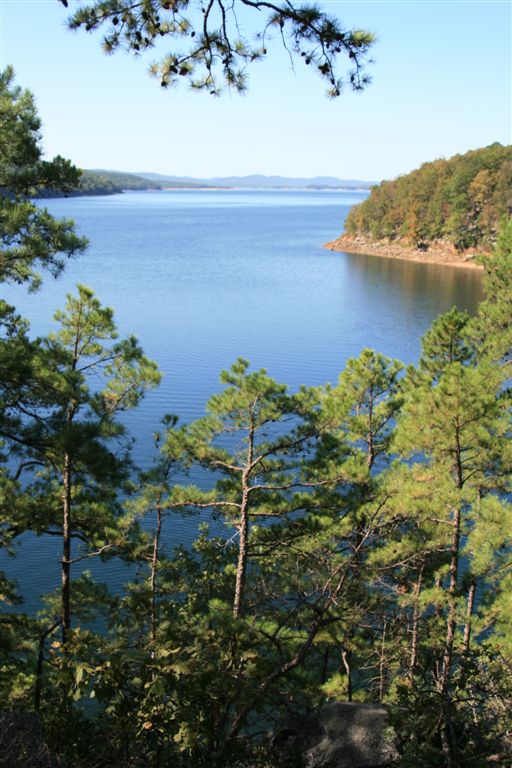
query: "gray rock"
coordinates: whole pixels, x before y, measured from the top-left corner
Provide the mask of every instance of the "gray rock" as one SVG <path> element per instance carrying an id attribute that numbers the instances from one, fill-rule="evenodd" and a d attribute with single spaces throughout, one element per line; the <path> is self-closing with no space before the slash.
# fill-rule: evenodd
<path id="1" fill-rule="evenodd" d="M 387 731 L 388 714 L 384 705 L 341 702 L 333 702 L 325 705 L 308 716 L 288 722 L 276 734 L 274 740 L 276 747 L 283 756 L 300 755 L 302 764 L 307 768 L 379 768 L 390 764 L 396 756 L 392 738 Z"/>

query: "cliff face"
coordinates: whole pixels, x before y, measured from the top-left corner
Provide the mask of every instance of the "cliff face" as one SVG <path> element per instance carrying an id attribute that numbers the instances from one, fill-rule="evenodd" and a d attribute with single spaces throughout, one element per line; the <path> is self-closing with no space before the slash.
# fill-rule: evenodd
<path id="1" fill-rule="evenodd" d="M 444 263 L 471 264 L 475 253 L 489 251 L 494 246 L 501 217 L 512 215 L 512 146 L 504 147 L 497 143 L 485 148 L 424 164 L 418 169 L 393 181 L 385 181 L 375 187 L 365 201 L 351 209 L 345 223 L 345 234 L 326 246 L 333 249 Z"/>

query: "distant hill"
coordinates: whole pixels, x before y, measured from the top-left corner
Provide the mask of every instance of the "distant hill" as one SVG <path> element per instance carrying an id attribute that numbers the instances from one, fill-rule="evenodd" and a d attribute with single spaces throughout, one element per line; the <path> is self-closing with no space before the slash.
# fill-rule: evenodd
<path id="1" fill-rule="evenodd" d="M 426 163 L 416 170 L 392 181 L 385 181 L 373 188 L 367 200 L 351 209 L 345 223 L 345 235 L 341 238 L 337 248 L 347 250 L 347 239 L 361 238 L 367 241 L 394 243 L 423 250 L 443 244 L 461 252 L 476 248 L 490 249 L 494 244 L 500 217 L 512 214 L 512 147 L 495 143 L 487 147 L 470 151 L 465 154 Z"/>
<path id="2" fill-rule="evenodd" d="M 119 194 L 126 190 L 138 190 L 161 189 L 161 185 L 156 182 L 131 174 L 114 171 L 98 170 L 83 170 L 79 185 L 76 189 L 65 191 L 40 189 L 35 196 L 39 198 L 58 197 L 65 196 L 69 197 Z"/>
<path id="3" fill-rule="evenodd" d="M 90 170 L 83 170 L 81 188 L 93 187 L 94 184 L 107 182 L 117 188 L 117 191 L 134 190 L 161 189 L 161 184 L 130 173 L 100 169 L 92 169 Z"/>
<path id="4" fill-rule="evenodd" d="M 106 177 L 117 180 L 120 185 L 127 184 L 122 188 L 127 189 L 160 189 L 164 186 L 169 186 L 169 182 L 173 181 L 172 186 L 176 188 L 193 189 L 200 189 L 212 186 L 200 180 L 186 179 L 180 179 L 177 177 L 167 177 L 159 174 L 129 173 L 115 171 L 95 170 L 83 172 L 86 174 L 99 174 Z"/>
<path id="5" fill-rule="evenodd" d="M 216 177 L 202 179 L 191 177 L 183 177 L 143 172 L 138 172 L 137 176 L 159 183 L 164 186 L 188 183 L 204 186 L 227 188 L 268 188 L 301 189 L 368 189 L 372 186 L 373 182 L 358 180 L 345 180 L 334 177 L 292 178 L 288 177 L 259 175 Z"/>

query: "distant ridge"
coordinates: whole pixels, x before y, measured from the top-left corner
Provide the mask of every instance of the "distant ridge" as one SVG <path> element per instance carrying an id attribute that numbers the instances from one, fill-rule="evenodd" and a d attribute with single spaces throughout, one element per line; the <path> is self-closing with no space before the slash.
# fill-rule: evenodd
<path id="1" fill-rule="evenodd" d="M 79 184 L 74 190 L 48 190 L 41 188 L 35 193 L 35 197 L 90 196 L 119 194 L 125 191 L 134 191 L 157 190 L 164 188 L 191 190 L 228 189 L 296 189 L 369 190 L 374 183 L 360 180 L 344 180 L 334 177 L 292 178 L 280 176 L 251 175 L 243 176 L 216 177 L 205 179 L 142 172 L 136 173 L 96 168 L 83 170 Z"/>
<path id="2" fill-rule="evenodd" d="M 161 189 L 163 185 L 168 181 L 167 177 L 161 177 L 157 174 L 138 174 L 102 169 L 93 169 L 83 171 L 84 175 L 99 176 L 110 179 L 120 187 L 119 191 L 125 190 L 142 189 Z M 174 186 L 178 188 L 183 188 L 192 189 L 209 187 L 211 186 L 200 181 L 188 180 L 180 180 L 176 178 Z"/>
<path id="3" fill-rule="evenodd" d="M 347 179 L 325 176 L 320 176 L 308 178 L 296 178 L 273 175 L 274 176 L 260 175 L 235 176 L 204 178 L 198 178 L 186 176 L 174 176 L 155 173 L 137 172 L 136 175 L 162 185 L 173 185 L 186 183 L 213 187 L 238 188 L 273 188 L 296 189 L 369 189 L 376 183 L 370 181 Z"/>

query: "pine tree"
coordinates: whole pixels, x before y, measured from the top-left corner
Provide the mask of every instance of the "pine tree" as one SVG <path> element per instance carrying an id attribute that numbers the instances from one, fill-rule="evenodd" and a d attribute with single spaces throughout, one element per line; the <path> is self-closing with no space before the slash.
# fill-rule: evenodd
<path id="1" fill-rule="evenodd" d="M 510 308 L 512 301 L 512 218 L 503 217 L 501 224 L 496 247 L 491 255 L 480 258 L 485 268 L 484 287 L 486 298 L 479 307 L 477 315 L 471 327 L 471 332 L 480 357 L 495 362 L 499 362 L 510 366 L 512 351 L 512 324 Z"/>
<path id="2" fill-rule="evenodd" d="M 77 185 L 81 173 L 70 162 L 57 155 L 52 161 L 43 161 L 40 140 L 41 123 L 37 114 L 32 93 L 14 85 L 14 70 L 8 66 L 0 75 L 0 280 L 27 284 L 34 290 L 41 280 L 35 268 L 42 268 L 57 276 L 64 266 L 63 256 L 69 257 L 84 251 L 87 240 L 76 235 L 73 224 L 70 220 L 56 220 L 43 208 L 36 207 L 28 198 L 38 188 L 68 189 Z"/>
<path id="3" fill-rule="evenodd" d="M 332 97 L 339 96 L 345 84 L 357 91 L 363 89 L 370 80 L 363 69 L 374 38 L 371 33 L 356 29 L 346 30 L 339 21 L 316 6 L 241 0 L 229 6 L 219 0 L 215 0 L 205 5 L 182 0 L 92 0 L 73 12 L 67 23 L 72 30 L 83 28 L 88 32 L 104 28 L 103 48 L 109 54 L 123 48 L 136 54 L 154 47 L 160 37 L 168 37 L 173 47 L 165 58 L 151 67 L 152 74 L 158 78 L 162 87 L 176 86 L 182 80 L 189 81 L 193 89 L 204 89 L 217 96 L 224 86 L 240 93 L 247 89 L 247 65 L 266 56 L 275 32 L 282 41 L 286 49 L 299 56 L 307 66 L 312 65 L 328 84 L 328 94 Z M 269 13 L 254 40 L 242 32 L 237 13 L 248 8 Z M 349 59 L 350 69 L 344 77 L 337 76 L 337 63 L 341 53 Z M 179 42 L 189 48 L 184 52 L 174 46 Z M 68 0 L 60 0 L 67 8 Z"/>
<path id="4" fill-rule="evenodd" d="M 40 122 L 32 95 L 15 85 L 13 67 L 7 67 L 0 76 L 0 281 L 24 284 L 34 291 L 41 282 L 40 269 L 56 276 L 63 269 L 65 259 L 82 252 L 88 241 L 77 235 L 70 220 L 55 220 L 44 208 L 36 207 L 28 197 L 37 189 L 67 189 L 77 185 L 80 172 L 60 156 L 48 161 L 42 161 Z M 30 339 L 28 323 L 19 316 L 14 307 L 0 301 L 0 536 L 0 547 L 8 550 L 17 537 L 36 526 L 41 511 L 38 497 L 27 480 L 34 467 L 27 453 L 26 418 L 47 404 L 47 394 L 38 371 L 40 343 Z M 30 620 L 18 611 L 14 614 L 6 610 L 2 616 L 2 630 L 10 641 L 4 648 L 5 669 L 10 670 L 9 680 L 1 686 L 0 695 L 12 703 L 32 698 L 32 683 L 33 639 L 44 629 L 34 620 Z M 0 573 L 0 600 L 8 604 L 19 599 L 13 587 Z"/>
<path id="5" fill-rule="evenodd" d="M 342 693 L 337 682 L 344 676 L 346 680 L 345 694 L 350 702 L 354 693 L 357 676 L 361 689 L 368 688 L 368 675 L 358 675 L 358 668 L 372 666 L 385 636 L 388 617 L 383 610 L 385 600 L 374 585 L 373 567 L 370 562 L 371 553 L 381 535 L 381 509 L 390 491 L 386 483 L 386 470 L 391 460 L 390 446 L 393 438 L 394 424 L 402 402 L 400 387 L 402 364 L 366 348 L 357 358 L 348 361 L 335 387 L 327 387 L 321 399 L 319 422 L 321 438 L 314 466 L 314 476 L 318 479 L 317 503 L 331 510 L 331 522 L 325 531 L 332 539 L 336 553 L 334 561 L 343 556 L 348 569 L 350 585 L 339 609 L 341 619 L 338 626 L 333 624 L 330 634 L 331 653 L 342 660 L 342 665 L 331 670 L 331 680 L 324 683 L 331 695 Z M 384 682 L 379 671 L 382 665 L 380 660 L 374 677 L 382 699 Z"/>
<path id="6" fill-rule="evenodd" d="M 189 459 L 212 472 L 217 479 L 211 492 L 190 486 L 174 492 L 175 503 L 214 511 L 223 516 L 227 524 L 235 526 L 237 555 L 232 610 L 235 619 L 242 614 L 250 556 L 249 541 L 252 522 L 277 520 L 293 513 L 297 506 L 293 492 L 301 487 L 296 470 L 301 456 L 314 432 L 304 420 L 304 394 L 293 396 L 286 393 L 286 386 L 276 383 L 264 371 L 248 372 L 249 363 L 241 358 L 227 371 L 221 373 L 221 382 L 227 386 L 222 392 L 211 397 L 207 405 L 208 415 L 189 426 L 186 437 Z"/>
<path id="7" fill-rule="evenodd" d="M 61 566 L 62 595 L 61 600 L 61 620 L 63 643 L 67 640 L 71 626 L 71 589 L 72 539 L 77 536 L 87 550 L 77 558 L 89 557 L 94 550 L 98 555 L 115 546 L 117 535 L 115 517 L 119 514 L 118 489 L 130 470 L 128 441 L 123 448 L 124 427 L 117 417 L 122 411 L 135 407 L 147 389 L 156 385 L 160 379 L 156 365 L 145 357 L 133 336 L 118 342 L 112 310 L 103 307 L 90 289 L 78 285 L 77 296 L 68 295 L 66 309 L 55 314 L 59 329 L 41 342 L 39 357 L 40 367 L 39 375 L 46 386 L 47 397 L 42 414 L 34 411 L 32 420 L 25 425 L 25 439 L 34 462 L 40 464 L 47 516 L 46 530 L 57 524 L 61 531 L 63 547 Z"/>
<path id="8" fill-rule="evenodd" d="M 430 737 L 429 760 L 434 760 L 436 737 L 439 745 L 437 756 L 440 765 L 460 767 L 475 748 L 474 734 L 467 743 L 468 710 L 460 709 L 456 703 L 471 654 L 477 651 L 475 626 L 482 628 L 483 605 L 489 600 L 493 604 L 493 581 L 499 568 L 500 554 L 509 544 L 506 521 L 511 518 L 506 495 L 510 492 L 511 468 L 509 398 L 504 386 L 505 374 L 501 366 L 488 360 L 479 362 L 476 349 L 468 341 L 470 324 L 467 315 L 453 310 L 436 320 L 425 341 L 418 371 L 410 370 L 406 401 L 398 422 L 395 447 L 408 462 L 403 477 L 401 505 L 404 510 L 403 526 L 397 526 L 396 535 L 400 537 L 400 562 L 406 564 L 405 573 L 419 574 L 411 578 L 414 588 L 409 605 L 414 606 L 414 656 L 411 660 L 411 683 L 416 669 L 428 670 L 436 684 L 428 706 L 438 706 L 431 715 L 439 724 Z M 489 545 L 483 552 L 481 542 L 487 538 Z M 479 712 L 478 718 L 485 719 L 485 708 Z M 430 696 L 425 689 L 425 707 Z"/>

